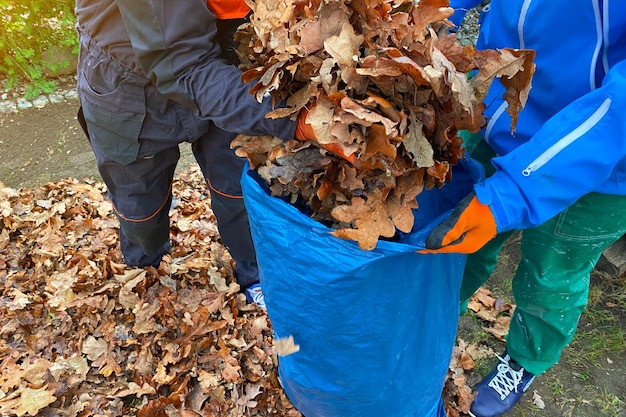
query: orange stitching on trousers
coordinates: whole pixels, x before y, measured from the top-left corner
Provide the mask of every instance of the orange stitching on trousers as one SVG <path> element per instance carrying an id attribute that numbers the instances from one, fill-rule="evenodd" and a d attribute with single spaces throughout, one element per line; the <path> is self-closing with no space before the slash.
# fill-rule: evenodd
<path id="1" fill-rule="evenodd" d="M 147 221 L 153 218 L 159 213 L 160 213 L 163 208 L 168 200 L 172 189 L 172 183 L 170 183 L 166 199 L 164 201 L 160 207 L 150 216 L 146 218 L 142 219 L 131 219 L 127 218 L 120 213 L 115 206 L 115 204 L 112 204 L 114 210 L 119 217 L 124 220 L 129 222 L 138 223 Z"/>
<path id="2" fill-rule="evenodd" d="M 207 178 L 205 178 L 207 184 L 211 190 L 218 194 L 228 198 L 237 199 L 243 199 L 243 196 L 230 195 L 225 193 L 218 190 L 212 186 L 210 180 Z"/>

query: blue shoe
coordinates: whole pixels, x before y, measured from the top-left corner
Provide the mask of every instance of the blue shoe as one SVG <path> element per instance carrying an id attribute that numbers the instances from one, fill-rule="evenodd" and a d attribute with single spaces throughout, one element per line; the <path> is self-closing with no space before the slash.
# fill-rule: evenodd
<path id="1" fill-rule="evenodd" d="M 260 284 L 256 283 L 251 286 L 245 290 L 246 297 L 249 303 L 254 303 L 258 307 L 265 310 L 266 307 L 264 299 L 264 295 Z"/>
<path id="2" fill-rule="evenodd" d="M 476 394 L 469 413 L 471 417 L 498 417 L 512 409 L 533 381 L 535 376 L 527 371 L 520 365 L 516 362 L 505 352 L 503 357 L 498 356 L 499 362 L 489 375 L 485 378 L 473 389 Z"/>

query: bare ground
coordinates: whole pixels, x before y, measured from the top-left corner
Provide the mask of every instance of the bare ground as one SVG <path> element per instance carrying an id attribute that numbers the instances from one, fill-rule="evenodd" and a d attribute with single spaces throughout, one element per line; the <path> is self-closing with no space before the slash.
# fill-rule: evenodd
<path id="1" fill-rule="evenodd" d="M 34 187 L 63 178 L 71 177 L 76 179 L 93 178 L 99 179 L 95 160 L 91 148 L 76 119 L 79 102 L 70 99 L 58 104 L 49 104 L 41 108 L 31 108 L 15 113 L 0 113 L 0 181 L 11 188 Z M 193 160 L 188 146 L 181 145 L 182 156 L 179 169 L 187 169 Z"/>
<path id="2" fill-rule="evenodd" d="M 626 417 L 626 343 L 623 338 L 626 333 L 626 278 L 595 271 L 593 275 L 589 308 L 582 318 L 574 342 L 565 351 L 560 363 L 536 380 L 520 405 L 507 415 L 511 417 L 565 417 Z M 88 143 L 76 122 L 77 101 L 68 101 L 60 104 L 51 104 L 39 109 L 28 109 L 15 114 L 0 113 L 0 182 L 11 188 L 32 188 L 63 178 L 98 178 L 95 162 Z M 519 244 L 513 237 L 502 254 L 497 270 L 487 284 L 495 295 L 514 302 L 510 294 L 511 281 L 519 255 Z M 468 342 L 490 346 L 497 354 L 503 350 L 504 344 L 482 330 L 483 323 L 471 316 L 463 316 L 460 322 L 459 337 Z M 473 385 L 495 364 L 493 359 L 478 361 L 476 368 L 469 373 L 469 385 Z M 183 157 L 178 169 L 186 169 L 193 162 L 187 149 L 183 149 Z M 537 394 L 533 401 L 533 390 Z M 540 408 L 542 400 L 544 408 Z"/>

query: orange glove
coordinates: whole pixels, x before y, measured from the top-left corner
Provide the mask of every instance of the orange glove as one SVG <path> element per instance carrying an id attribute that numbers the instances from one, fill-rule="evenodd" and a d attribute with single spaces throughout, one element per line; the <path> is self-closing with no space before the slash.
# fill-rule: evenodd
<path id="1" fill-rule="evenodd" d="M 312 141 L 316 143 L 322 148 L 327 150 L 334 155 L 346 160 L 354 165 L 357 163 L 357 159 L 356 154 L 346 155 L 343 149 L 339 144 L 334 142 L 332 143 L 323 144 L 319 143 L 319 139 L 311 124 L 307 123 L 306 120 L 311 109 L 306 107 L 304 107 L 298 116 L 297 125 L 295 132 L 295 138 L 301 141 Z"/>
<path id="2" fill-rule="evenodd" d="M 490 207 L 479 202 L 474 192 L 462 199 L 458 204 L 449 217 L 436 227 L 429 235 L 426 240 L 427 249 L 418 251 L 420 253 L 460 253 L 467 254 L 476 252 L 494 237 L 497 233 L 496 222 Z"/>

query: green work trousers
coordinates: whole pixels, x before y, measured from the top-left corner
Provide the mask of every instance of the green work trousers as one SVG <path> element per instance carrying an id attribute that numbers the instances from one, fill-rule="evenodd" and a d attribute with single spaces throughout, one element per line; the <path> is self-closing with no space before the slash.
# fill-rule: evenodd
<path id="1" fill-rule="evenodd" d="M 562 350 L 572 341 L 579 319 L 587 304 L 591 272 L 604 250 L 626 233 L 626 196 L 591 193 L 582 197 L 578 201 L 558 215 L 538 227 L 521 231 L 521 258 L 514 276 L 512 290 L 516 305 L 506 340 L 508 354 L 534 375 L 542 374 L 559 360 Z M 498 235 L 480 250 L 468 257 L 461 290 L 461 305 L 463 306 L 476 290 L 485 283 L 496 267 L 500 250 L 513 231 Z M 494 172 L 490 162 L 492 150 L 482 141 L 477 145 L 472 141 L 475 137 L 465 137 L 467 147 L 473 157 L 483 163 L 488 175 Z"/>

